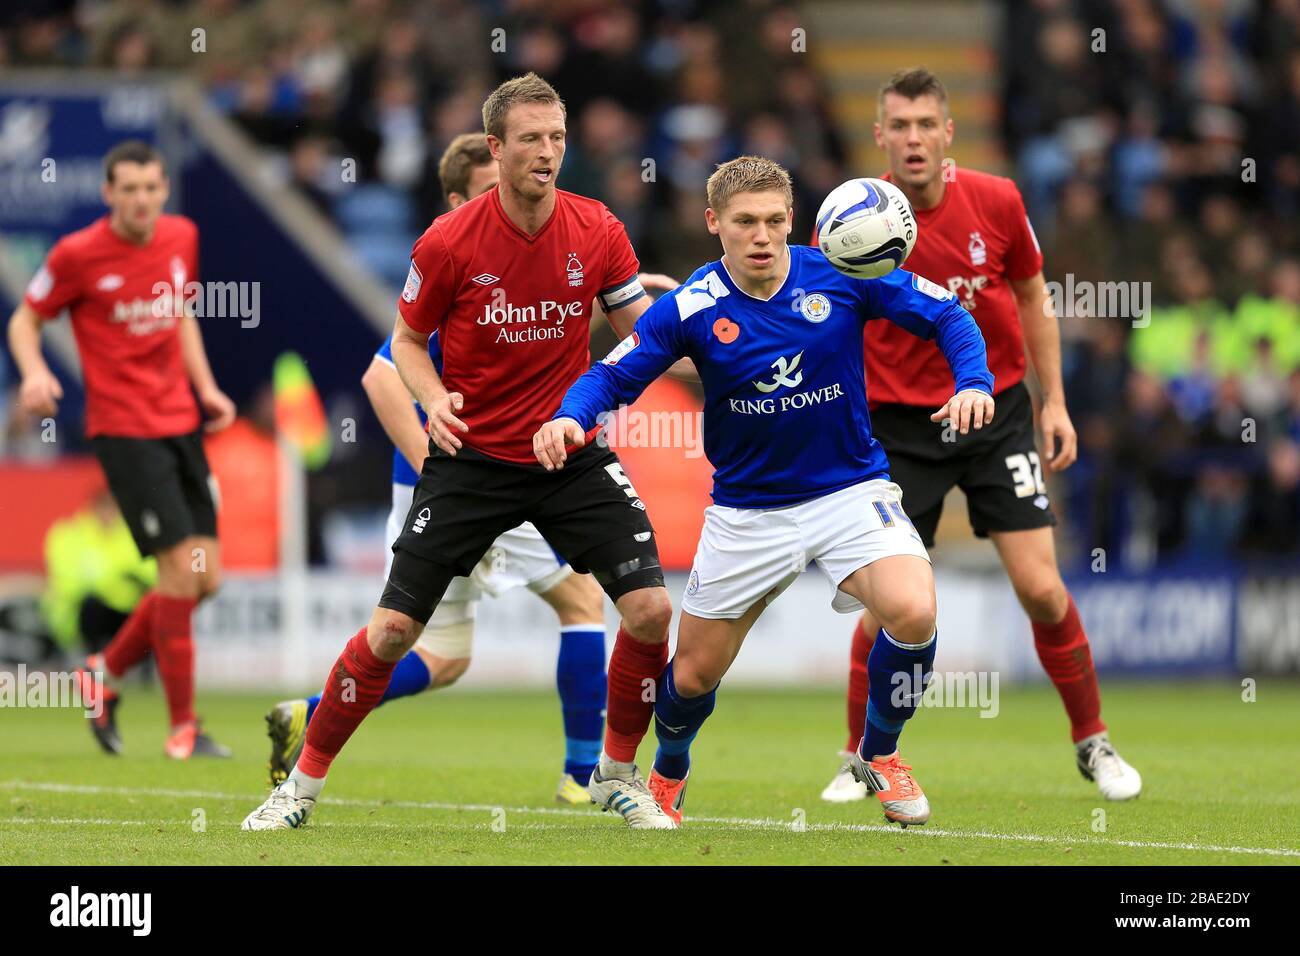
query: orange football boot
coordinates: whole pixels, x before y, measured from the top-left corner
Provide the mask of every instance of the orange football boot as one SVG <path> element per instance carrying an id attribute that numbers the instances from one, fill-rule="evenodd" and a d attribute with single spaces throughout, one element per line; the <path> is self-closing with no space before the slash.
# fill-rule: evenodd
<path id="1" fill-rule="evenodd" d="M 882 807 L 885 817 L 892 822 L 898 823 L 904 828 L 910 825 L 924 825 L 930 817 L 929 803 L 920 786 L 911 775 L 912 766 L 902 763 L 898 750 L 886 757 L 867 761 L 856 751 L 850 756 L 850 764 L 854 777 L 874 792 Z"/>
<path id="2" fill-rule="evenodd" d="M 679 780 L 673 780 L 660 775 L 657 770 L 652 769 L 648 782 L 648 786 L 656 801 L 664 812 L 675 824 L 680 825 L 682 821 L 681 809 L 684 802 L 684 797 L 689 771 L 686 778 Z"/>

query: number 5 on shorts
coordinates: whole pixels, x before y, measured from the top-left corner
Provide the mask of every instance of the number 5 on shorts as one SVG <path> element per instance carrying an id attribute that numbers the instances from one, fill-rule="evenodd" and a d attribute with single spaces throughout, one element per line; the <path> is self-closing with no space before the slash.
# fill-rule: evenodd
<path id="1" fill-rule="evenodd" d="M 605 466 L 605 469 L 610 476 L 615 481 L 628 497 L 634 499 L 639 497 L 630 480 L 626 475 L 620 463 L 616 462 Z"/>

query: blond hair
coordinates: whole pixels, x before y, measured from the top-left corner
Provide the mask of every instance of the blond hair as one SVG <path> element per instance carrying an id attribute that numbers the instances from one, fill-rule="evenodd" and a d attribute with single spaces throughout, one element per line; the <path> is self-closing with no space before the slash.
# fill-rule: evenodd
<path id="1" fill-rule="evenodd" d="M 788 171 L 774 161 L 758 156 L 742 156 L 720 164 L 709 178 L 706 185 L 708 206 L 719 214 L 734 196 L 743 192 L 777 191 L 782 194 L 787 207 L 793 204 L 792 180 Z"/>
<path id="2" fill-rule="evenodd" d="M 563 101 L 555 89 L 546 81 L 535 73 L 531 72 L 522 76 L 513 78 L 502 83 L 490 94 L 483 104 L 482 111 L 484 130 L 486 134 L 504 141 L 506 116 L 512 106 L 525 103 L 557 104 L 563 115 L 567 116 Z"/>

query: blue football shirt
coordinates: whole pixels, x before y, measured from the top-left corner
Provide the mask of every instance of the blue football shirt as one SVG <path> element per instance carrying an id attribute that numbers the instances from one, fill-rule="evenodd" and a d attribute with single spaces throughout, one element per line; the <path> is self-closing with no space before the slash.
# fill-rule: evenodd
<path id="1" fill-rule="evenodd" d="M 743 508 L 779 507 L 819 497 L 866 480 L 889 477 L 884 448 L 872 437 L 864 374 L 863 333 L 866 321 L 890 320 L 922 338 L 935 339 L 954 372 L 955 390 L 976 389 L 992 394 L 994 378 L 987 368 L 985 343 L 974 320 L 947 289 L 899 268 L 879 279 L 858 280 L 837 272 L 817 248 L 790 246 L 790 269 L 784 283 L 768 300 L 759 299 L 738 288 L 721 260 L 703 266 L 682 286 L 657 300 L 637 322 L 633 333 L 570 387 L 555 418 L 570 417 L 590 431 L 603 413 L 634 401 L 647 386 L 682 356 L 693 359 L 704 386 L 703 438 L 705 451 L 714 468 L 713 499 L 717 504 Z"/>

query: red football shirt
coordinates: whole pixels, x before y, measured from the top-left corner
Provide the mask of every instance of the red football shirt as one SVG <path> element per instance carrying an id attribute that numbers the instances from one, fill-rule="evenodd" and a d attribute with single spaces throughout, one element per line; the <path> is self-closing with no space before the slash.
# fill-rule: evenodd
<path id="1" fill-rule="evenodd" d="M 25 302 L 48 321 L 68 307 L 82 365 L 86 398 L 86 434 L 159 439 L 197 430 L 201 420 L 182 358 L 178 321 L 185 296 L 185 284 L 197 279 L 198 233 L 194 222 L 183 216 L 161 215 L 151 239 L 145 246 L 134 245 L 111 230 L 108 215 L 58 241 L 27 288 Z M 173 290 L 157 308 L 160 286 Z"/>
<path id="2" fill-rule="evenodd" d="M 948 288 L 974 317 L 986 341 L 988 367 L 993 374 L 997 393 L 1023 380 L 1026 369 L 1023 333 L 1009 280 L 1028 279 L 1042 270 L 1043 257 L 1016 185 L 1009 179 L 962 168 L 946 187 L 940 204 L 932 209 L 915 209 L 919 233 L 914 249 L 902 267 Z M 934 342 L 919 339 L 891 322 L 868 322 L 863 336 L 870 406 L 892 403 L 938 408 L 952 396 L 954 385 L 951 370 Z"/>
<path id="3" fill-rule="evenodd" d="M 555 212 L 535 235 L 524 234 L 505 214 L 496 188 L 437 218 L 415 244 L 408 279 L 399 302 L 400 315 L 410 327 L 425 334 L 438 330 L 443 356 L 442 382 L 465 397 L 459 417 L 469 428 L 461 442 L 480 453 L 511 463 L 536 464 L 531 437 L 558 410 L 565 392 L 590 365 L 588 345 L 592 301 L 598 296 L 607 312 L 631 303 L 645 294 L 638 279 L 639 264 L 622 224 L 602 203 L 557 189 Z"/>

